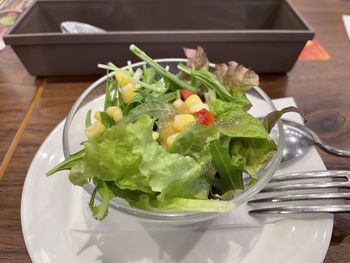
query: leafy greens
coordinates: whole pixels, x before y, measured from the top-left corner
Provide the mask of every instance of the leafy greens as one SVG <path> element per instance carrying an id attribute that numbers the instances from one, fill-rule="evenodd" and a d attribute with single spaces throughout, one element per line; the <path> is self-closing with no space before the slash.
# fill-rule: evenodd
<path id="1" fill-rule="evenodd" d="M 72 184 L 79 186 L 90 183 L 95 186 L 89 205 L 95 219 L 101 220 L 107 216 L 109 203 L 113 197 L 124 198 L 131 206 L 152 211 L 181 212 L 189 211 L 228 212 L 234 205 L 229 200 L 235 195 L 237 190 L 243 190 L 245 186 L 244 173 L 249 174 L 252 183 L 256 179 L 259 169 L 269 160 L 276 150 L 276 145 L 269 136 L 268 132 L 282 114 L 290 109 L 270 114 L 263 122 L 247 113 L 251 103 L 244 93 L 251 87 L 258 84 L 258 77 L 254 72 L 232 62 L 227 65 L 218 65 L 214 74 L 208 70 L 209 61 L 206 54 L 202 48 L 184 50 L 188 60 L 187 65 L 178 64 L 179 75 L 173 74 L 152 59 L 135 45 L 131 45 L 129 50 L 148 64 L 135 70 L 129 66 L 129 70 L 119 69 L 112 62 L 98 67 L 120 74 L 106 80 L 106 95 L 103 111 L 95 113 L 96 123 L 91 122 L 91 109 L 87 113 L 85 125 L 91 132 L 98 132 L 98 136 L 91 137 L 82 144 L 84 148 L 46 173 L 50 175 L 62 170 L 69 170 L 69 178 Z M 188 104 L 186 97 L 182 102 L 179 90 L 186 89 L 187 94 L 201 103 L 199 112 L 190 112 L 182 106 Z M 186 127 L 180 130 L 175 125 L 174 117 L 183 115 L 190 121 Z M 210 115 L 214 122 L 202 123 L 193 116 L 200 116 L 204 118 Z M 124 81 L 133 88 L 127 93 L 121 85 Z M 100 196 L 101 204 L 95 204 L 96 194 Z M 157 141 L 157 136 L 163 132 L 162 136 Z"/>

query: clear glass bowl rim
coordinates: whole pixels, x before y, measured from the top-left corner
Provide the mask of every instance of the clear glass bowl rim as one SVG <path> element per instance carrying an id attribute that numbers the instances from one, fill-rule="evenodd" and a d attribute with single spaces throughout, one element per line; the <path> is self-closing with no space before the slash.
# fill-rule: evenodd
<path id="1" fill-rule="evenodd" d="M 110 208 L 115 209 L 121 212 L 146 219 L 151 219 L 152 221 L 171 222 L 177 222 L 186 221 L 191 222 L 208 220 L 215 217 L 221 213 L 209 212 L 181 212 L 177 213 L 171 212 L 155 212 L 132 207 L 117 198 L 113 198 L 110 203 Z M 284 135 L 282 121 L 277 121 L 278 139 L 277 144 L 278 148 L 277 151 L 269 165 L 269 167 L 263 177 L 256 182 L 254 186 L 243 192 L 233 199 L 234 205 L 238 206 L 245 203 L 261 190 L 270 180 L 280 164 L 282 157 L 284 145 Z M 69 139 L 69 128 L 72 121 L 81 104 L 88 95 L 106 81 L 108 77 L 112 77 L 116 72 L 110 72 L 109 74 L 102 77 L 90 85 L 78 98 L 73 105 L 64 123 L 63 138 L 62 136 L 64 157 L 67 158 L 70 156 Z M 271 107 L 272 111 L 277 109 L 266 93 L 259 87 L 253 87 L 256 91 L 265 101 Z M 186 63 L 188 59 L 178 58 L 163 58 L 161 59 L 155 59 L 156 62 L 161 63 Z M 147 63 L 141 61 L 121 68 L 124 69 L 139 67 Z M 90 184 L 86 184 L 82 187 L 91 195 L 94 187 Z M 214 68 L 214 64 L 210 63 L 209 66 Z M 101 201 L 100 197 L 96 195 L 97 200 Z"/>

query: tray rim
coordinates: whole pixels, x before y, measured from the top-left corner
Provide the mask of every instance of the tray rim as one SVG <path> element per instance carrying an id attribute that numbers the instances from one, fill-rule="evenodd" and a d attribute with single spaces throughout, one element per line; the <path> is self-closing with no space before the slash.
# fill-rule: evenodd
<path id="1" fill-rule="evenodd" d="M 251 29 L 229 30 L 161 30 L 115 31 L 110 31 L 106 33 L 91 34 L 87 33 L 71 34 L 63 34 L 59 32 L 47 33 L 14 33 L 21 24 L 30 14 L 31 10 L 42 3 L 48 4 L 49 3 L 72 2 L 89 2 L 89 0 L 63 0 L 58 1 L 46 0 L 38 0 L 33 2 L 15 23 L 10 30 L 8 30 L 3 38 L 6 44 L 11 45 L 24 45 L 47 44 L 77 44 L 84 43 L 88 44 L 105 43 L 127 43 L 134 42 L 143 43 L 156 42 L 160 43 L 177 42 L 196 42 L 200 41 L 211 42 L 225 42 L 229 41 L 236 42 L 245 42 L 250 41 L 269 42 L 273 41 L 286 42 L 293 42 L 306 41 L 312 39 L 315 34 L 314 30 L 309 24 L 290 2 L 289 0 L 282 0 L 300 21 L 306 29 L 294 30 L 287 29 L 279 30 L 268 29 L 264 30 Z M 102 34 L 103 38 L 95 37 Z M 162 37 L 166 34 L 166 38 Z"/>

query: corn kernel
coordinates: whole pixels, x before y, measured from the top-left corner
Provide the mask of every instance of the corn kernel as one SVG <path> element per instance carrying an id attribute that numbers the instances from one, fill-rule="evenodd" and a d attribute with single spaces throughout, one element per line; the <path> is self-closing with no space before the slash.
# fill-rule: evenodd
<path id="1" fill-rule="evenodd" d="M 184 103 L 181 99 L 178 99 L 174 101 L 173 104 L 177 110 L 182 111 L 183 111 L 183 107 Z"/>
<path id="2" fill-rule="evenodd" d="M 123 87 L 129 84 L 130 82 L 130 76 L 128 76 L 128 74 L 121 70 L 117 70 L 119 71 L 116 71 L 115 76 L 115 80 L 116 78 L 117 82 L 120 87 Z"/>
<path id="3" fill-rule="evenodd" d="M 176 133 L 172 135 L 167 138 L 166 143 L 167 147 L 170 148 L 173 143 L 178 135 L 180 134 L 178 133 Z"/>
<path id="4" fill-rule="evenodd" d="M 96 111 L 94 114 L 94 118 L 99 121 L 101 121 L 101 118 L 100 111 Z"/>
<path id="5" fill-rule="evenodd" d="M 96 122 L 92 124 L 92 125 L 85 129 L 84 133 L 88 139 L 95 139 L 101 136 L 105 129 L 105 127 L 100 121 L 96 121 Z"/>
<path id="6" fill-rule="evenodd" d="M 137 90 L 134 85 L 131 84 L 127 84 L 127 85 L 121 88 L 120 91 L 121 96 L 124 102 L 128 104 L 138 93 L 136 92 Z"/>
<path id="7" fill-rule="evenodd" d="M 169 122 L 160 130 L 159 139 L 160 143 L 164 146 L 166 145 L 167 138 L 172 135 L 176 133 L 177 133 L 177 131 L 174 127 L 173 122 Z"/>
<path id="8" fill-rule="evenodd" d="M 191 105 L 188 109 L 189 112 L 191 113 L 199 111 L 204 108 L 205 108 L 205 104 L 203 103 L 198 103 Z"/>
<path id="9" fill-rule="evenodd" d="M 192 109 L 197 107 L 194 105 L 198 105 L 202 104 L 202 102 L 199 96 L 195 94 L 194 94 L 190 96 L 185 100 L 183 107 L 185 110 L 186 111 L 190 113 L 194 112 Z"/>
<path id="10" fill-rule="evenodd" d="M 116 106 L 111 106 L 107 108 L 106 111 L 107 114 L 114 119 L 115 123 L 116 122 L 122 119 L 123 118 L 123 114 L 120 108 Z"/>
<path id="11" fill-rule="evenodd" d="M 156 141 L 159 137 L 160 134 L 157 132 L 153 131 L 152 134 L 153 141 L 154 139 Z"/>
<path id="12" fill-rule="evenodd" d="M 192 123 L 196 121 L 195 117 L 191 114 L 179 114 L 174 117 L 174 127 L 177 131 L 181 131 L 185 128 Z"/>

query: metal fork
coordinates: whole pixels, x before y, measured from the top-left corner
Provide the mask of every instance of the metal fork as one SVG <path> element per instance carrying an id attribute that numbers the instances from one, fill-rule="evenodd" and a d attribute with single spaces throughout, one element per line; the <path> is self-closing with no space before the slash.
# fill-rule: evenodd
<path id="1" fill-rule="evenodd" d="M 329 201 L 340 200 L 350 200 L 350 192 L 327 192 L 327 189 L 350 189 L 350 171 L 330 170 L 326 171 L 312 171 L 286 174 L 274 177 L 261 192 L 247 203 L 253 206 L 249 213 L 260 214 L 285 214 L 308 213 L 346 213 L 350 212 L 350 205 L 329 203 Z M 316 205 L 310 204 L 310 201 L 314 201 L 317 200 L 322 200 L 322 205 Z M 337 179 L 341 178 L 346 181 L 325 181 L 326 178 Z M 282 202 L 298 202 L 297 204 L 287 205 Z M 317 190 L 317 193 L 310 193 L 310 190 L 314 191 Z M 316 178 L 318 181 L 314 182 Z M 267 194 L 272 194 L 268 196 Z"/>

